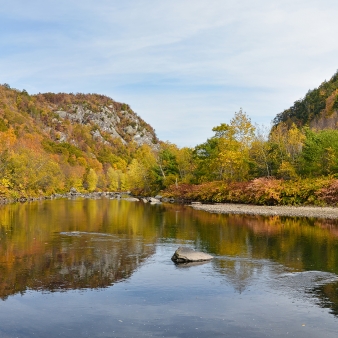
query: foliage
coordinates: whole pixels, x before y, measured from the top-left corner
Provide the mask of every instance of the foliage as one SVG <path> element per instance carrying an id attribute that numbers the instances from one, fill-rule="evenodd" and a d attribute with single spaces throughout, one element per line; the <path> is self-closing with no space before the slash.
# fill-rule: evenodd
<path id="1" fill-rule="evenodd" d="M 317 177 L 317 176 L 334 174 L 338 172 L 338 130 L 330 130 L 314 131 L 307 128 L 305 130 L 305 139 L 300 161 L 302 165 L 300 169 L 300 173 L 305 176 Z"/>
<path id="2" fill-rule="evenodd" d="M 20 91 L 5 85 L 0 86 L 0 197 L 15 197 L 63 192 L 73 187 L 81 191 L 110 190 L 118 191 L 131 190 L 134 194 L 145 195 L 155 194 L 162 190 L 163 195 L 180 199 L 214 202 L 248 203 L 270 205 L 298 205 L 302 204 L 337 205 L 338 149 L 338 130 L 331 129 L 321 130 L 300 126 L 324 109 L 326 113 L 338 114 L 338 72 L 330 81 L 324 83 L 317 89 L 309 93 L 290 110 L 277 117 L 271 130 L 253 125 L 250 119 L 241 108 L 228 123 L 223 123 L 213 128 L 214 136 L 193 148 L 180 148 L 169 142 L 159 142 L 152 128 L 132 111 L 127 104 L 117 102 L 106 96 L 95 94 L 80 94 L 50 93 L 30 95 L 24 90 Z M 107 126 L 91 121 L 86 114 L 90 111 L 91 116 L 105 112 L 119 121 L 114 128 L 122 138 L 107 132 Z M 149 132 L 157 144 L 139 146 L 127 132 L 135 128 L 140 132 Z M 82 115 L 83 122 L 77 120 L 79 109 Z M 105 115 L 100 115 L 100 119 L 105 120 Z"/>
<path id="3" fill-rule="evenodd" d="M 333 110 L 338 108 L 338 70 L 329 81 L 324 81 L 318 88 L 308 91 L 304 98 L 296 101 L 293 106 L 292 106 L 276 116 L 273 122 L 275 126 L 284 121 L 289 127 L 294 123 L 298 126 L 304 126 L 320 116 L 321 114 L 328 115 L 332 114 Z"/>
<path id="4" fill-rule="evenodd" d="M 210 180 L 221 180 L 240 181 L 248 179 L 249 173 L 249 150 L 254 137 L 255 128 L 252 124 L 250 118 L 240 109 L 235 115 L 228 125 L 224 123 L 212 129 L 215 133 L 214 137 L 208 140 L 203 144 L 196 147 L 194 153 L 197 164 L 196 174 L 198 182 L 204 182 Z"/>
<path id="5" fill-rule="evenodd" d="M 225 203 L 247 203 L 259 205 L 337 205 L 338 199 L 338 185 L 337 181 L 326 177 L 311 179 L 299 179 L 296 181 L 291 181 L 272 178 L 258 178 L 248 182 L 234 182 L 230 183 L 220 182 L 210 182 L 197 185 L 186 184 L 172 185 L 162 192 L 163 197 L 174 198 L 178 200 Z"/>
<path id="6" fill-rule="evenodd" d="M 119 190 L 126 189 L 126 177 L 128 169 L 134 159 L 140 157 L 137 144 L 131 141 L 127 145 L 118 138 L 114 138 L 104 130 L 87 120 L 83 122 L 60 117 L 56 112 L 65 111 L 69 114 L 76 114 L 78 109 L 93 114 L 106 112 L 112 116 L 114 111 L 117 123 L 116 130 L 120 135 L 125 136 L 125 128 L 137 120 L 139 130 L 153 135 L 153 141 L 158 142 L 157 138 L 152 127 L 134 113 L 128 105 L 119 103 L 106 96 L 95 94 L 81 94 L 49 93 L 34 95 L 30 95 L 24 90 L 11 89 L 9 85 L 1 85 L 0 90 L 0 173 L 1 177 L 0 192 L 2 197 L 50 194 L 54 192 L 62 192 L 74 187 L 81 191 L 107 190 L 115 187 Z M 145 169 L 154 172 L 156 165 L 156 154 L 151 152 L 149 161 L 155 164 Z M 98 140 L 94 138 L 93 133 L 96 129 L 102 137 Z M 153 187 L 153 177 L 147 181 L 147 185 Z"/>
<path id="7" fill-rule="evenodd" d="M 90 168 L 86 178 L 86 186 L 88 191 L 91 192 L 95 190 L 97 186 L 98 180 L 98 176 L 95 171 L 91 168 Z"/>

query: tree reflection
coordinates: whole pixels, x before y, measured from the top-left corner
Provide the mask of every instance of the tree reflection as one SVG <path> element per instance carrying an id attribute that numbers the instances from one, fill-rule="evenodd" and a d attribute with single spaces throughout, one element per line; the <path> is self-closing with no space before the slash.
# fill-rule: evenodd
<path id="1" fill-rule="evenodd" d="M 62 200 L 47 203 L 5 206 L 2 210 L 0 222 L 1 226 L 0 249 L 0 297 L 4 299 L 12 294 L 24 292 L 28 289 L 50 291 L 87 288 L 102 288 L 130 277 L 131 275 L 145 259 L 154 253 L 155 231 L 148 225 L 156 223 L 148 218 L 157 217 L 135 204 L 125 202 L 121 203 L 112 203 L 108 200 L 94 201 L 69 201 Z M 143 225 L 138 222 L 139 218 L 144 220 Z"/>
<path id="2" fill-rule="evenodd" d="M 338 282 L 334 283 L 330 283 L 325 285 L 322 285 L 313 289 L 312 292 L 314 294 L 318 297 L 319 301 L 318 303 L 321 307 L 325 308 L 329 308 L 331 313 L 336 316 L 338 317 Z"/>
<path id="3" fill-rule="evenodd" d="M 243 292 L 264 269 L 264 260 L 269 260 L 281 264 L 291 271 L 324 271 L 338 274 L 338 228 L 337 221 L 299 218 L 212 214 L 195 210 L 187 206 L 175 205 L 160 205 L 154 206 L 147 204 L 104 199 L 100 200 L 60 200 L 20 205 L 16 204 L 0 207 L 0 296 L 3 300 L 10 295 L 30 289 L 50 291 L 89 288 L 102 288 L 130 277 L 143 262 L 155 252 L 156 244 L 168 241 L 180 245 L 192 245 L 198 250 L 205 251 L 217 257 L 212 263 L 215 272 L 219 274 L 239 292 Z M 328 285 L 318 289 L 319 299 L 329 299 L 336 309 L 338 303 L 337 296 Z"/>

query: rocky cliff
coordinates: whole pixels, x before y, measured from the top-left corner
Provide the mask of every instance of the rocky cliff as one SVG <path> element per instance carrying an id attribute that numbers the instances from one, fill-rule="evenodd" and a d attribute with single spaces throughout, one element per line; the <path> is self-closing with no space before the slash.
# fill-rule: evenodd
<path id="1" fill-rule="evenodd" d="M 111 138 L 120 140 L 125 145 L 131 142 L 135 142 L 138 146 L 146 144 L 154 148 L 157 147 L 158 141 L 154 129 L 136 114 L 128 105 L 117 102 L 108 97 L 95 94 L 86 94 L 88 95 L 79 94 L 75 95 L 71 94 L 57 94 L 47 93 L 37 95 L 38 99 L 42 97 L 50 104 L 49 108 L 55 116 L 52 120 L 52 124 L 47 131 L 59 130 L 59 142 L 66 142 L 70 141 L 70 135 L 62 131 L 62 124 L 68 121 L 72 124 L 86 125 L 91 127 L 91 135 L 97 142 L 110 143 L 102 134 L 109 135 Z"/>

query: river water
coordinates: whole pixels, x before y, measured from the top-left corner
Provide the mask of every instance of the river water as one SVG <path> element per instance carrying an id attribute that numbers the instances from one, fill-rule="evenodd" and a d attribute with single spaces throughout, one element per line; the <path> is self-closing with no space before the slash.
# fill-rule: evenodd
<path id="1" fill-rule="evenodd" d="M 104 199 L 94 200 L 60 200 L 8 205 L 0 207 L 0 338 L 65 337 L 312 337 L 338 337 L 338 221 L 329 220 L 213 214 L 178 205 L 151 205 L 142 203 Z M 214 260 L 203 264 L 189 265 L 175 265 L 170 258 L 178 246 L 185 246 L 214 255 Z"/>

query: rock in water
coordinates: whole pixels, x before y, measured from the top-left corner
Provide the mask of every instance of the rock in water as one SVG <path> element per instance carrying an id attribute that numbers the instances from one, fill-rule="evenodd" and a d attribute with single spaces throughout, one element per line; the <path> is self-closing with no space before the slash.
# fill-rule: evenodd
<path id="1" fill-rule="evenodd" d="M 189 248 L 179 247 L 175 252 L 171 259 L 175 262 L 177 263 L 190 262 L 197 262 L 210 260 L 214 257 L 210 255 L 202 252 L 195 251 Z"/>

